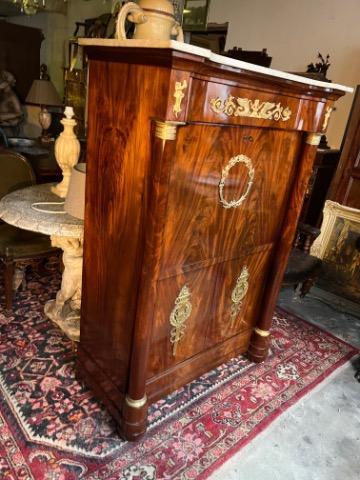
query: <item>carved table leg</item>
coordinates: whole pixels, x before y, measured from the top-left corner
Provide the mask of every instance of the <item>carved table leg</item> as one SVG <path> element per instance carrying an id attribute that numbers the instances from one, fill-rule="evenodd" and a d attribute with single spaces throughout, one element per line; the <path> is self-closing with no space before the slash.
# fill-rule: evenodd
<path id="1" fill-rule="evenodd" d="M 75 341 L 79 341 L 80 337 L 80 317 L 81 295 L 83 252 L 83 239 L 63 237 L 52 235 L 51 240 L 52 246 L 63 249 L 63 258 L 64 270 L 62 276 L 61 288 L 57 293 L 55 300 L 51 300 L 46 303 L 44 310 L 46 315 L 64 331 L 69 338 Z"/>

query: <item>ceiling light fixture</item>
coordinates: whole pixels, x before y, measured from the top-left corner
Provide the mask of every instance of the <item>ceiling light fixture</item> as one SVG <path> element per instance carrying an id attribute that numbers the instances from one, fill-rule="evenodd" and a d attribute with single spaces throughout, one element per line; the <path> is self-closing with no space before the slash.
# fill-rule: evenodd
<path id="1" fill-rule="evenodd" d="M 26 15 L 32 15 L 36 14 L 40 10 L 45 9 L 46 5 L 46 0 L 13 0 L 14 5 L 15 4 L 19 4 L 21 9 L 21 12 L 25 14 Z M 63 0 L 66 4 L 67 0 Z"/>

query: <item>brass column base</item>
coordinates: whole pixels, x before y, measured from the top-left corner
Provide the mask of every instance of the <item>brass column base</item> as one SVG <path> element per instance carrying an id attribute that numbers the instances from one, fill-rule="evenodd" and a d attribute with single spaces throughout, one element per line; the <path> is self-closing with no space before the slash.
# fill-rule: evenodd
<path id="1" fill-rule="evenodd" d="M 146 394 L 143 399 L 138 400 L 134 400 L 126 396 L 125 400 L 123 404 L 122 415 L 122 419 L 119 434 L 126 440 L 131 441 L 135 441 L 139 439 L 146 432 L 147 424 L 147 415 L 148 407 Z"/>
<path id="2" fill-rule="evenodd" d="M 257 363 L 261 363 L 267 358 L 270 345 L 270 332 L 268 331 L 262 330 L 258 328 L 255 328 L 251 338 L 249 348 L 247 354 L 248 358 L 252 361 Z"/>

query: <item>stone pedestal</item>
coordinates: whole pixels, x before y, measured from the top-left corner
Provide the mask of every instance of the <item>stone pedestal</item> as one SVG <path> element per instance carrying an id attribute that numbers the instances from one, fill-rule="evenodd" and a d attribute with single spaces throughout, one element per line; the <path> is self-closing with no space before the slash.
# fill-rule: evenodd
<path id="1" fill-rule="evenodd" d="M 44 309 L 46 315 L 64 331 L 68 337 L 74 341 L 79 341 L 80 333 L 80 314 L 83 254 L 83 221 L 63 212 L 63 206 L 50 205 L 53 202 L 58 203 L 60 198 L 52 192 L 54 184 L 43 184 L 16 191 L 3 197 L 0 202 L 0 218 L 10 224 L 23 229 L 50 235 L 53 246 L 63 249 L 63 259 L 64 269 L 62 277 L 61 287 L 54 300 L 47 302 Z M 34 208 L 34 203 L 41 203 L 46 202 L 46 212 Z M 48 212 L 51 208 L 55 209 L 53 213 Z"/>
<path id="2" fill-rule="evenodd" d="M 64 268 L 60 290 L 57 292 L 56 299 L 47 302 L 44 309 L 46 315 L 53 321 L 66 333 L 68 337 L 74 341 L 79 341 L 80 337 L 80 318 L 81 296 L 82 273 L 83 253 L 83 243 L 82 239 L 63 237 L 52 235 L 51 240 L 52 246 L 63 249 L 63 260 Z"/>

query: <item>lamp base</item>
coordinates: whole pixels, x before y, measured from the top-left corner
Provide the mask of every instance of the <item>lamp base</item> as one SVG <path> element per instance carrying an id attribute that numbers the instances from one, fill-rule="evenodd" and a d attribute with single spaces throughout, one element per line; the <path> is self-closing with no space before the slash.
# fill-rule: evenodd
<path id="1" fill-rule="evenodd" d="M 40 142 L 47 143 L 52 141 L 50 133 L 48 131 L 51 125 L 52 118 L 51 114 L 45 107 L 41 107 L 41 110 L 39 114 L 39 122 L 42 128 L 42 133 L 40 138 Z"/>

